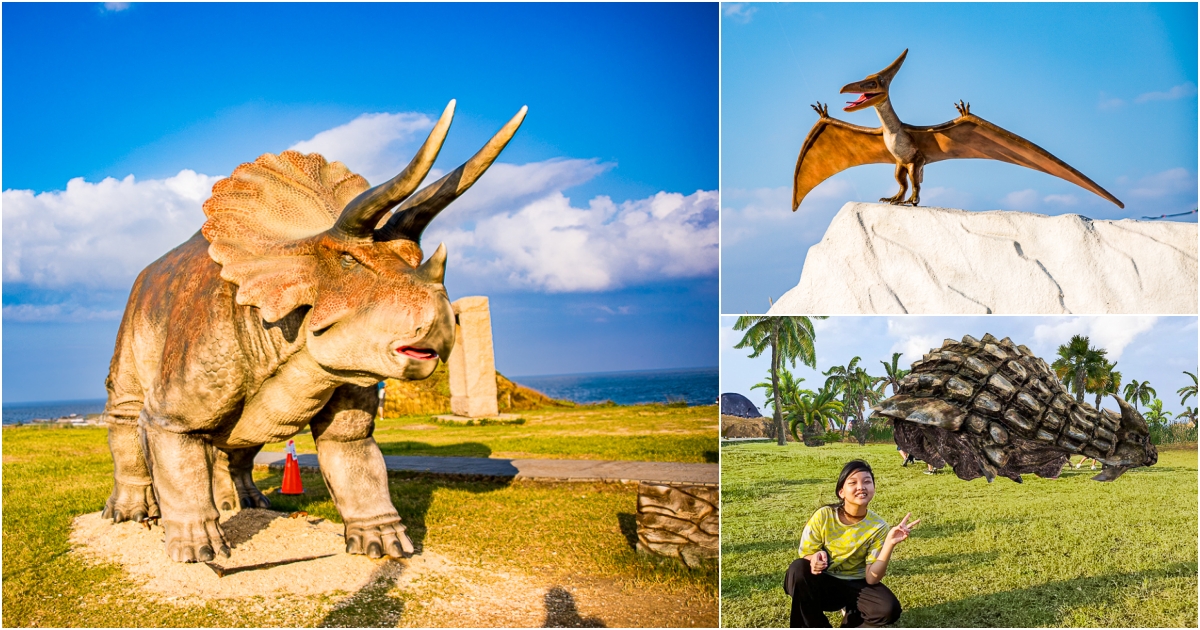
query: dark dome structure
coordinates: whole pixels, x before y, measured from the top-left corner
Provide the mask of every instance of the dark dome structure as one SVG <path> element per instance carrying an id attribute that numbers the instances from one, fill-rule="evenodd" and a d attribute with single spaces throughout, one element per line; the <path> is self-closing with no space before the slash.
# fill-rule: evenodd
<path id="1" fill-rule="evenodd" d="M 743 395 L 735 393 L 725 393 L 720 395 L 720 413 L 723 415 L 729 415 L 746 418 L 758 418 L 763 417 L 755 405 Z"/>

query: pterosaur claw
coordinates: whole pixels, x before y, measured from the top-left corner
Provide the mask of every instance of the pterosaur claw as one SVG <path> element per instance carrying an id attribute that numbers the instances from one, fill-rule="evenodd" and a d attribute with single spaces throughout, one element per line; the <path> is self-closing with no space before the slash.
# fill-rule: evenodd
<path id="1" fill-rule="evenodd" d="M 819 101 L 817 103 L 811 106 L 819 115 L 822 118 L 828 118 L 828 108 L 827 104 L 822 105 Z"/>
<path id="2" fill-rule="evenodd" d="M 970 112 L 970 105 L 961 100 L 955 104 L 955 107 L 961 116 L 967 116 Z"/>

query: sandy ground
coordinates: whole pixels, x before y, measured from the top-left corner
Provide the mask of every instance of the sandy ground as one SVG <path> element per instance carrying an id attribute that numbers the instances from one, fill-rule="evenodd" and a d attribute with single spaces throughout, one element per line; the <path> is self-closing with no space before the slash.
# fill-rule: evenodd
<path id="1" fill-rule="evenodd" d="M 96 513 L 76 517 L 71 537 L 76 553 L 94 562 L 115 562 L 153 599 L 166 604 L 195 605 L 214 600 L 286 601 L 325 609 L 313 612 L 333 622 L 336 609 L 370 606 L 390 613 L 375 617 L 375 623 L 411 627 L 611 627 L 716 626 L 718 601 L 713 596 L 679 593 L 646 593 L 612 582 L 552 571 L 532 572 L 481 566 L 470 558 L 445 555 L 431 549 L 404 561 L 378 560 L 345 554 L 341 525 L 313 517 L 290 518 L 285 514 L 268 510 L 247 509 L 222 515 L 222 526 L 231 545 L 231 557 L 213 561 L 227 569 L 260 563 L 333 554 L 313 560 L 219 576 L 204 563 L 172 563 L 166 556 L 161 528 L 128 523 L 114 525 Z"/>
<path id="2" fill-rule="evenodd" d="M 78 553 L 97 561 L 117 562 L 151 594 L 177 598 L 221 599 L 281 595 L 312 595 L 342 591 L 356 592 L 378 579 L 387 579 L 400 573 L 403 564 L 345 554 L 342 525 L 312 517 L 288 518 L 286 514 L 269 510 L 246 509 L 233 514 L 222 513 L 221 524 L 232 550 L 229 558 L 218 557 L 212 562 L 227 569 L 262 563 L 329 555 L 322 558 L 264 569 L 239 572 L 220 577 L 206 563 L 178 563 L 170 561 L 166 554 L 162 529 L 128 522 L 114 525 L 97 512 L 75 518 L 71 541 Z"/>

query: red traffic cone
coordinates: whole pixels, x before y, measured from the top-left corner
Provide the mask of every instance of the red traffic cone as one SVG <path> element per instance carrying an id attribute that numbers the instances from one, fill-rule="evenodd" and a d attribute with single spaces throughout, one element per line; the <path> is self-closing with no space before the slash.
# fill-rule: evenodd
<path id="1" fill-rule="evenodd" d="M 304 491 L 294 445 L 294 441 L 289 440 L 286 450 L 286 458 L 282 483 L 280 494 L 287 495 L 302 495 Z"/>

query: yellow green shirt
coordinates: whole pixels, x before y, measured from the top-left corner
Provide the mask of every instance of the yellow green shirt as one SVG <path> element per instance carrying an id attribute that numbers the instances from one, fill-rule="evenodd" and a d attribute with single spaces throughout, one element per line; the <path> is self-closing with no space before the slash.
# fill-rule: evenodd
<path id="1" fill-rule="evenodd" d="M 848 526 L 841 523 L 837 515 L 837 508 L 825 505 L 814 513 L 804 528 L 798 552 L 803 558 L 824 549 L 829 556 L 830 562 L 827 572 L 836 577 L 844 579 L 865 579 L 867 565 L 878 561 L 888 530 L 888 524 L 870 509 L 864 518 L 856 524 Z"/>

